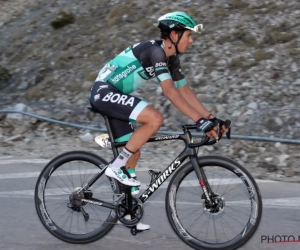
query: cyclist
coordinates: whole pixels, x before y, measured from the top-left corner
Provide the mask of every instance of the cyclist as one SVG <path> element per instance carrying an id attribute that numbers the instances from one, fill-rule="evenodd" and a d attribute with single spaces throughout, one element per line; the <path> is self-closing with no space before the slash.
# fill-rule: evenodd
<path id="1" fill-rule="evenodd" d="M 90 97 L 90 102 L 92 107 L 97 109 L 103 114 L 109 117 L 113 135 L 116 139 L 115 142 L 128 141 L 116 159 L 110 163 L 106 170 L 105 174 L 110 177 L 116 179 L 125 185 L 132 186 L 132 194 L 137 194 L 139 191 L 140 182 L 136 179 L 135 168 L 140 155 L 140 149 L 146 142 L 149 138 L 157 132 L 163 123 L 163 116 L 155 109 L 146 102 L 130 94 L 148 80 L 152 78 L 156 78 L 162 89 L 163 93 L 178 110 L 198 124 L 199 128 L 209 136 L 218 137 L 214 127 L 216 119 L 210 113 L 201 103 L 187 84 L 186 80 L 181 71 L 179 56 L 180 53 L 184 53 L 193 42 L 192 36 L 192 32 L 200 33 L 203 27 L 202 23 L 197 25 L 193 18 L 186 13 L 182 12 L 172 12 L 161 16 L 158 20 L 158 27 L 161 33 L 161 40 L 150 40 L 138 43 L 128 47 L 113 59 L 106 64 L 100 71 L 91 90 Z M 131 123 L 136 122 L 142 124 L 138 129 L 134 130 Z"/>

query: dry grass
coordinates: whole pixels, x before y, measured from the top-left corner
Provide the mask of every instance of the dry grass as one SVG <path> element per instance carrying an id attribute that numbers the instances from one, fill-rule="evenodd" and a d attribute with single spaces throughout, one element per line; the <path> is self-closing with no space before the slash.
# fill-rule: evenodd
<path id="1" fill-rule="evenodd" d="M 107 14 L 106 19 L 107 22 L 109 26 L 119 25 L 123 23 L 133 23 L 141 20 L 140 16 L 135 13 L 140 12 L 140 9 L 133 3 L 129 1 L 123 1 L 121 4 L 117 5 L 111 9 L 111 11 Z M 124 15 L 125 15 L 129 16 L 125 19 L 123 19 Z"/>
<path id="2" fill-rule="evenodd" d="M 230 42 L 231 40 L 231 36 L 227 35 L 222 35 L 224 36 L 219 37 L 216 42 L 218 43 L 216 44 L 223 44 L 227 42 Z"/>
<path id="3" fill-rule="evenodd" d="M 239 69 L 237 68 L 245 69 L 253 67 L 258 65 L 258 62 L 256 61 L 250 61 L 245 58 L 246 57 L 241 56 L 240 57 L 234 58 L 229 65 L 229 68 L 232 69 Z"/>
<path id="4" fill-rule="evenodd" d="M 271 31 L 274 32 L 286 32 L 290 30 L 292 26 L 291 25 L 288 21 L 284 21 L 282 22 L 276 26 L 271 27 Z"/>
<path id="5" fill-rule="evenodd" d="M 239 9 L 248 7 L 249 4 L 245 1 L 245 2 L 241 0 L 234 0 L 230 1 L 230 4 L 233 9 Z"/>
<path id="6" fill-rule="evenodd" d="M 258 61 L 267 60 L 273 58 L 275 55 L 275 53 L 273 52 L 257 51 L 254 55 L 255 60 Z"/>
<path id="7" fill-rule="evenodd" d="M 239 40 L 246 44 L 247 45 L 253 47 L 257 47 L 258 45 L 258 44 L 255 37 L 249 33 L 250 32 L 243 28 L 238 28 L 233 34 L 234 40 Z"/>
<path id="8" fill-rule="evenodd" d="M 216 7 L 216 9 L 214 11 L 214 16 L 219 17 L 224 17 L 228 16 L 229 13 L 228 12 L 226 9 L 220 7 Z"/>
<path id="9" fill-rule="evenodd" d="M 287 48 L 299 48 L 300 47 L 298 42 L 299 41 L 295 40 L 291 42 L 287 45 Z"/>
<path id="10" fill-rule="evenodd" d="M 98 72 L 93 72 L 87 71 L 89 72 L 85 72 L 84 75 L 84 79 L 88 81 L 93 81 L 91 82 L 95 81 L 96 78 L 98 74 Z"/>
<path id="11" fill-rule="evenodd" d="M 286 43 L 291 41 L 297 37 L 297 35 L 293 33 L 287 32 L 274 32 L 268 35 L 264 38 L 263 43 L 268 44 L 274 45 L 275 44 L 282 43 Z"/>
<path id="12" fill-rule="evenodd" d="M 277 5 L 274 3 L 264 3 L 254 6 L 252 6 L 248 8 L 245 9 L 245 13 L 249 15 L 260 14 L 265 14 L 278 11 L 280 9 L 282 9 L 282 7 Z"/>
<path id="13" fill-rule="evenodd" d="M 24 95 L 25 99 L 28 101 L 37 100 L 42 97 L 44 96 L 44 94 L 38 86 L 34 86 L 30 88 L 29 88 Z"/>
<path id="14" fill-rule="evenodd" d="M 206 65 L 209 66 L 215 66 L 217 62 L 219 59 L 219 58 L 213 55 L 207 58 L 207 60 Z"/>
<path id="15" fill-rule="evenodd" d="M 241 57 L 234 58 L 229 65 L 229 67 L 234 69 L 237 68 L 241 68 L 245 67 L 246 61 L 245 57 L 239 56 Z"/>
<path id="16" fill-rule="evenodd" d="M 300 54 L 300 49 L 296 49 L 292 48 L 290 49 L 288 49 L 288 51 L 289 55 L 294 56 L 299 56 Z"/>

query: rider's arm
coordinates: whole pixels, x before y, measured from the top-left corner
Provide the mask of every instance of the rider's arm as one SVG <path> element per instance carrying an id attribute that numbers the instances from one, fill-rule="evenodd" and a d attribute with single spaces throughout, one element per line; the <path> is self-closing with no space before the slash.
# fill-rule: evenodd
<path id="1" fill-rule="evenodd" d="M 189 104 L 174 86 L 178 82 L 173 82 L 168 66 L 165 54 L 161 47 L 154 47 L 150 49 L 152 49 L 151 60 L 156 78 L 160 84 L 164 94 L 166 98 L 168 98 L 172 104 L 184 114 L 195 122 L 202 118 L 199 112 L 191 107 Z M 185 82 L 179 79 L 178 84 L 185 84 Z"/>
<path id="2" fill-rule="evenodd" d="M 173 80 L 179 92 L 190 106 L 196 111 L 200 113 L 200 115 L 204 118 L 208 118 L 210 114 L 209 112 L 198 99 L 197 97 L 187 84 L 186 80 L 184 76 L 181 71 L 181 67 L 179 57 L 176 55 L 170 58 L 170 64 L 169 69 Z M 214 116 L 210 116 L 211 119 Z"/>
<path id="3" fill-rule="evenodd" d="M 175 88 L 172 79 L 168 79 L 161 82 L 161 87 L 166 98 L 169 99 L 172 104 L 179 110 L 195 122 L 202 118 L 201 113 L 196 110 L 192 108 L 192 107 L 185 99 L 180 93 L 177 88 Z"/>
<path id="4" fill-rule="evenodd" d="M 179 93 L 180 93 L 183 97 L 190 105 L 192 107 L 199 112 L 202 116 L 202 117 L 207 118 L 210 114 L 210 113 L 203 105 L 199 100 L 195 94 L 190 88 L 187 84 L 183 86 L 178 88 Z M 209 118 L 213 118 L 212 114 Z"/>

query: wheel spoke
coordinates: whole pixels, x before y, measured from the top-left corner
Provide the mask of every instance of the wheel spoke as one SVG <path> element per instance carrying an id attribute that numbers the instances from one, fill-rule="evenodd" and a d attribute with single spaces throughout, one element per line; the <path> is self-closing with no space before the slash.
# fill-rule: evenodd
<path id="1" fill-rule="evenodd" d="M 191 165 L 181 169 L 176 173 L 169 186 L 176 186 L 176 198 L 173 199 L 175 203 L 169 207 L 175 207 L 178 219 L 174 219 L 173 216 L 168 215 L 169 222 L 174 225 L 179 221 L 183 228 L 178 234 L 183 241 L 190 245 L 209 249 L 228 247 L 227 243 L 232 240 L 232 244 L 238 243 L 241 245 L 251 237 L 255 231 L 260 221 L 261 215 L 261 198 L 254 182 L 249 173 L 244 169 L 239 170 L 240 166 L 228 161 L 225 159 L 221 162 L 211 158 L 206 163 L 203 159 L 198 163 L 202 166 L 212 193 L 211 198 L 214 203 L 212 204 L 202 198 L 202 190 L 197 183 L 198 181 L 194 169 Z M 255 225 L 250 224 L 249 219 L 252 214 L 251 199 L 252 199 L 259 205 L 258 215 Z M 246 177 L 248 182 L 252 182 L 252 187 L 254 187 L 254 193 L 252 198 L 248 190 L 248 184 L 243 181 Z M 237 237 L 245 232 L 251 236 L 249 237 Z M 178 231 L 178 226 L 173 226 L 174 231 Z M 173 201 L 169 199 L 169 203 Z M 194 243 L 191 245 L 189 241 Z"/>
<path id="2" fill-rule="evenodd" d="M 50 232 L 55 236 L 66 241 L 77 243 L 84 243 L 93 241 L 100 237 L 103 237 L 114 225 L 117 218 L 111 213 L 110 209 L 81 201 L 84 198 L 88 199 L 91 197 L 105 201 L 114 203 L 114 195 L 120 193 L 118 184 L 114 182 L 115 190 L 112 190 L 111 180 L 106 177 L 104 172 L 87 192 L 80 191 L 89 179 L 92 179 L 94 175 L 99 174 L 100 166 L 108 164 L 99 157 L 89 154 L 75 152 L 65 156 L 64 154 L 48 165 L 46 166 L 47 170 L 43 171 L 38 179 L 40 183 L 37 187 L 35 194 L 35 199 L 39 217 L 47 229 L 54 227 L 57 229 Z M 50 172 L 52 175 L 45 174 Z M 43 195 L 39 194 L 43 191 Z M 42 208 L 46 209 L 46 213 L 43 209 Z"/>

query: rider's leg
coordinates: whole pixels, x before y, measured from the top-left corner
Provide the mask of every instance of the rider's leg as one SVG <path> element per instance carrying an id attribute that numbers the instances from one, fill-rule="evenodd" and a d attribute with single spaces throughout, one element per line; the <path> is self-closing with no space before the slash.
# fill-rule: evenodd
<path id="1" fill-rule="evenodd" d="M 129 150 L 133 152 L 135 152 L 143 146 L 151 136 L 157 132 L 162 125 L 163 123 L 163 118 L 161 114 L 156 110 L 152 107 L 148 105 L 148 106 L 144 108 L 138 116 L 137 118 L 137 122 L 143 124 L 143 125 L 136 129 L 131 136 L 125 147 Z"/>
<path id="2" fill-rule="evenodd" d="M 129 169 L 129 168 L 133 170 L 135 170 L 137 163 L 140 157 L 140 150 L 139 150 L 135 152 L 129 159 L 126 165 L 126 168 Z"/>
<path id="3" fill-rule="evenodd" d="M 140 157 L 140 150 L 138 150 L 131 156 L 126 165 L 126 168 L 131 177 L 132 178 L 137 179 L 137 174 L 136 176 L 135 170 L 137 163 Z M 138 195 L 139 193 L 139 188 L 140 187 L 135 186 L 131 187 L 131 191 L 132 195 Z"/>
<path id="4" fill-rule="evenodd" d="M 129 140 L 126 145 L 120 153 L 120 154 L 111 164 L 111 169 L 118 169 L 123 166 L 126 166 L 128 161 L 132 156 L 136 152 L 144 145 L 151 136 L 157 132 L 163 123 L 163 118 L 161 114 L 156 110 L 152 107 L 148 105 L 140 112 L 136 120 L 139 124 L 140 123 L 144 124 L 133 132 Z"/>

